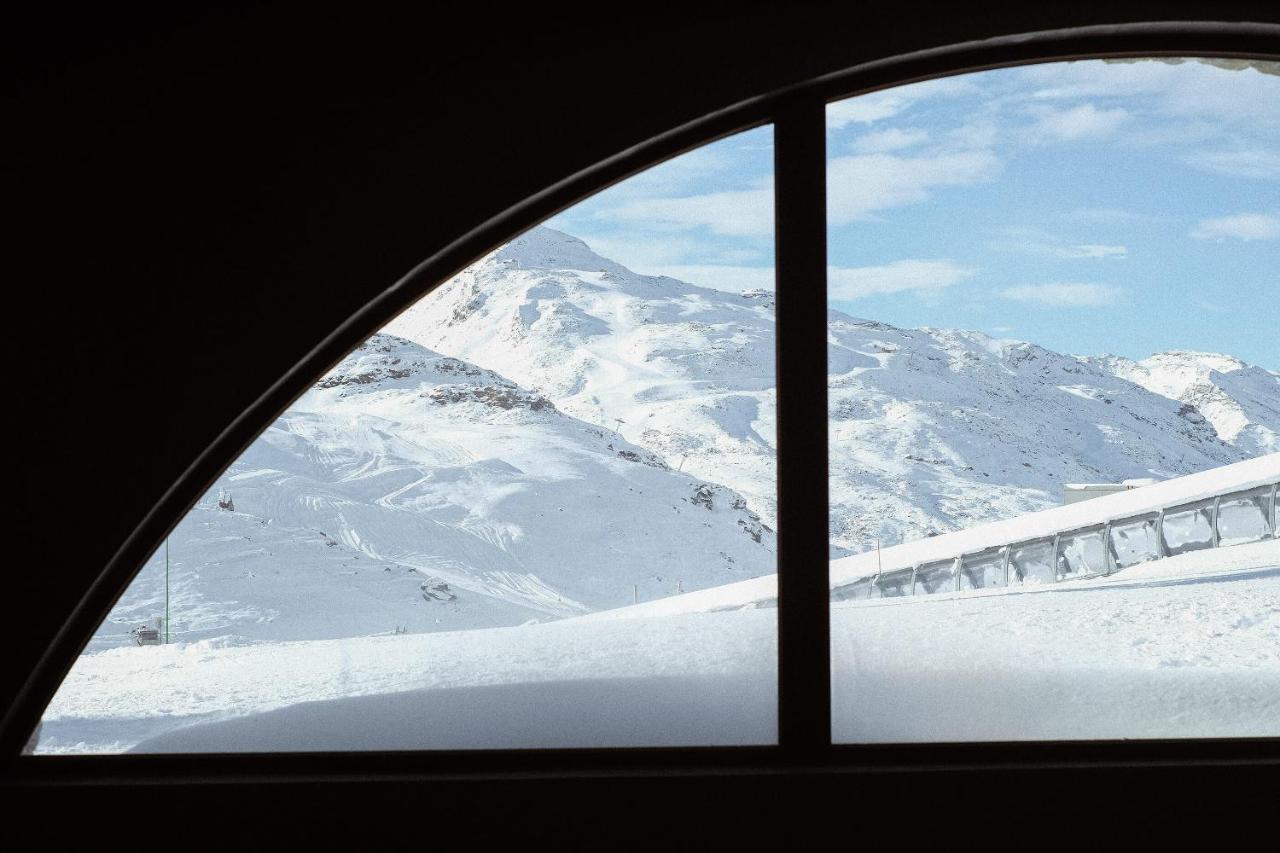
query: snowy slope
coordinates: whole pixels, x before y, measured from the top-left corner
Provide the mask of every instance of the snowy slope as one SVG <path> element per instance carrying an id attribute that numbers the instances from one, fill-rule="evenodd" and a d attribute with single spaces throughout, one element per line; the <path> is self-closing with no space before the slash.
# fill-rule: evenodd
<path id="1" fill-rule="evenodd" d="M 1061 502 L 1064 482 L 1113 482 L 1142 477 L 1169 478 L 1212 468 L 1257 455 L 1225 443 L 1196 411 L 1085 361 L 1024 342 L 997 340 L 979 332 L 936 329 L 901 329 L 831 311 L 829 319 L 830 412 L 832 441 L 832 540 L 854 551 L 867 550 L 877 536 L 883 544 L 895 544 L 1050 507 Z"/>
<path id="2" fill-rule="evenodd" d="M 775 416 L 774 323 L 772 294 L 762 291 L 731 294 L 663 277 L 642 276 L 595 254 L 581 240 L 541 226 L 483 258 L 389 324 L 386 331 L 497 371 L 553 399 L 558 408 L 587 422 L 618 430 L 628 439 L 658 454 L 670 465 L 740 491 L 769 524 L 776 515 L 774 460 Z"/>
<path id="3" fill-rule="evenodd" d="M 1111 355 L 1087 360 L 1119 376 L 1155 392 L 1193 407 L 1210 422 L 1219 436 L 1245 453 L 1258 454 L 1280 451 L 1280 374 L 1226 355 L 1185 351 L 1170 351 L 1156 354 L 1139 362 Z"/>
<path id="4" fill-rule="evenodd" d="M 493 373 L 390 336 L 378 335 L 343 361 L 264 433 L 226 473 L 170 537 L 173 628 L 182 640 L 231 634 L 254 641 L 478 628 L 557 618 L 717 585 L 774 572 L 774 536 L 732 491 L 667 467 L 655 455 L 602 429 L 567 416 L 545 398 Z M 163 610 L 163 548 L 120 601 L 90 649 L 127 642 L 126 629 Z M 234 501 L 234 513 L 217 509 L 217 499 L 224 491 Z"/>

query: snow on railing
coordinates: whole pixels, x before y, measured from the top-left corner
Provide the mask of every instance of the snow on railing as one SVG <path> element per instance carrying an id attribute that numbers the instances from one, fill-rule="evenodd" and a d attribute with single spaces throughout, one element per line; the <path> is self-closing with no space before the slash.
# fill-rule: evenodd
<path id="1" fill-rule="evenodd" d="M 829 576 L 832 601 L 841 601 L 1053 583 L 1077 578 L 1105 576 L 1136 564 L 1203 549 L 1279 538 L 1280 452 L 1118 493 L 831 561 Z M 771 575 L 578 618 L 624 618 L 777 605 L 776 575 Z"/>
<path id="2" fill-rule="evenodd" d="M 1077 578 L 1103 576 L 1137 564 L 1198 550 L 1277 538 L 1277 494 L 1280 489 L 1280 454 L 1275 454 L 1083 502 L 1055 508 L 836 561 L 831 564 L 832 600 L 852 600 L 1050 583 Z"/>

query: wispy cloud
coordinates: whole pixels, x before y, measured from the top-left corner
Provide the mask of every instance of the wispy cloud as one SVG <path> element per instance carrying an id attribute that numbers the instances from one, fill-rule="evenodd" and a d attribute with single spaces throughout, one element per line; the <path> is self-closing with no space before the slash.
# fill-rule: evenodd
<path id="1" fill-rule="evenodd" d="M 828 267 L 828 297 L 837 300 L 851 300 L 874 295 L 912 291 L 937 291 L 951 286 L 973 275 L 975 270 L 963 267 L 949 260 L 904 259 L 880 266 L 862 267 Z"/>
<path id="2" fill-rule="evenodd" d="M 1074 258 L 1098 259 L 1105 258 L 1126 258 L 1128 251 L 1126 246 L 1119 245 L 1081 244 L 1063 248 L 1061 257 Z"/>
<path id="3" fill-rule="evenodd" d="M 851 124 L 869 124 L 899 114 L 911 101 L 893 93 L 873 93 L 873 94 L 839 101 L 828 105 L 826 111 L 826 124 L 829 129 L 842 129 Z"/>
<path id="4" fill-rule="evenodd" d="M 1128 256 L 1128 248 L 1123 245 L 1084 243 L 1076 243 L 1041 229 L 1032 227 L 1018 226 L 998 230 L 1000 237 L 991 243 L 991 248 L 1002 251 L 1013 251 L 1064 259 L 1122 259 Z"/>
<path id="5" fill-rule="evenodd" d="M 934 188 L 967 185 L 992 178 L 999 169 L 999 161 L 989 151 L 963 151 L 930 156 L 908 157 L 888 153 L 862 154 L 832 159 L 828 165 L 828 207 L 831 224 L 843 225 L 880 210 L 925 201 Z M 596 212 L 597 219 L 660 232 L 674 232 L 703 228 L 722 236 L 769 236 L 774 228 L 772 181 L 759 180 L 754 188 L 681 196 L 657 196 L 634 199 Z"/>
<path id="6" fill-rule="evenodd" d="M 828 165 L 828 211 L 831 224 L 842 225 L 864 217 L 875 211 L 920 202 L 927 199 L 931 190 L 942 187 L 969 185 L 992 179 L 999 170 L 1000 162 L 990 151 L 960 151 L 929 156 L 907 157 L 886 153 L 857 155 L 831 159 Z"/>
<path id="7" fill-rule="evenodd" d="M 1124 293 L 1120 288 L 1105 285 L 1086 283 L 1047 283 L 1034 285 L 1024 285 L 1000 290 L 996 294 L 1003 298 L 1040 307 L 1091 307 L 1111 305 L 1117 302 Z"/>
<path id="8" fill-rule="evenodd" d="M 1124 108 L 1101 109 L 1090 103 L 1067 109 L 1059 110 L 1050 109 L 1037 111 L 1039 118 L 1034 129 L 1037 134 L 1061 141 L 1080 141 L 1094 139 L 1104 139 L 1112 135 L 1130 116 Z"/>
<path id="9" fill-rule="evenodd" d="M 1047 84 L 1034 91 L 1033 97 L 1043 100 L 1093 98 L 1146 97 L 1154 110 L 1162 115 L 1232 121 L 1243 121 L 1253 124 L 1275 120 L 1258 113 L 1256 105 L 1267 101 L 1274 91 L 1275 77 L 1250 67 L 1228 70 L 1220 64 L 1197 60 L 1136 60 L 1132 61 L 1090 61 L 1065 64 L 1057 63 L 1029 67 L 1023 72 L 1028 82 Z"/>
<path id="10" fill-rule="evenodd" d="M 1280 218 L 1260 213 L 1242 213 L 1229 216 L 1202 220 L 1190 233 L 1191 238 L 1206 240 L 1214 240 L 1237 239 L 1246 241 L 1280 239 Z"/>
<path id="11" fill-rule="evenodd" d="M 1280 180 L 1280 149 L 1260 147 L 1238 148 L 1194 152 L 1186 157 L 1186 162 L 1195 167 L 1209 171 L 1240 177 L 1259 179 Z"/>
<path id="12" fill-rule="evenodd" d="M 674 196 L 637 199 L 616 207 L 604 209 L 597 214 L 598 218 L 658 231 L 678 231 L 705 227 L 715 234 L 726 236 L 760 236 L 772 234 L 774 224 L 772 180 L 765 179 L 752 189 L 725 191 L 679 197 Z"/>
<path id="13" fill-rule="evenodd" d="M 928 140 L 928 133 L 922 130 L 908 130 L 897 128 L 887 128 L 887 129 L 866 134 L 855 140 L 853 147 L 857 153 L 883 153 L 919 145 Z"/>
<path id="14" fill-rule="evenodd" d="M 1151 214 L 1116 208 L 1077 208 L 1072 210 L 1064 212 L 1061 216 L 1064 220 L 1083 224 L 1109 226 L 1127 226 L 1170 221 L 1170 217 Z"/>
<path id="15" fill-rule="evenodd" d="M 915 103 L 924 99 L 938 96 L 975 94 L 982 90 L 972 80 L 960 77 L 938 79 L 895 88 L 838 101 L 828 105 L 826 111 L 826 124 L 829 129 L 838 130 L 853 124 L 870 124 L 902 113 Z"/>

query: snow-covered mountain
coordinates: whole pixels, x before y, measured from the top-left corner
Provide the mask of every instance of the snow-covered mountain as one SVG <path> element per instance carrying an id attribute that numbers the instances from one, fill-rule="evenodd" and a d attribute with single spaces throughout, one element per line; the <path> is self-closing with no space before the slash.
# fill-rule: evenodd
<path id="1" fill-rule="evenodd" d="M 832 421 L 832 553 L 871 548 L 876 539 L 894 543 L 1059 504 L 1062 482 L 1177 476 L 1267 452 L 1266 433 L 1215 431 L 1217 413 L 1121 371 L 1117 359 L 1080 359 L 1021 342 L 1001 341 L 977 332 L 899 328 L 831 312 L 829 329 L 830 413 Z M 581 240 L 547 228 L 536 228 L 468 268 L 394 321 L 388 330 L 511 376 L 585 421 L 614 427 L 667 462 L 739 491 L 766 520 L 774 518 L 774 307 L 771 293 L 755 290 L 736 294 L 634 273 L 594 252 Z M 1248 384 L 1218 381 L 1225 403 L 1244 407 L 1256 423 L 1273 424 L 1280 399 L 1273 373 L 1248 367 Z"/>
<path id="2" fill-rule="evenodd" d="M 231 634 L 253 639 L 310 639 L 405 629 L 413 633 L 518 624 L 605 609 L 771 573 L 774 569 L 774 304 L 768 291 L 732 293 L 635 273 L 592 252 L 580 239 L 538 227 L 478 262 L 414 306 L 319 381 L 232 466 L 171 537 L 175 628 L 190 640 Z M 1168 352 L 1137 363 L 1114 357 L 1078 357 L 970 331 L 898 328 L 832 311 L 829 317 L 832 554 L 837 556 L 1003 519 L 1061 503 L 1062 483 L 1180 476 L 1280 449 L 1280 375 L 1224 356 Z M 163 553 L 153 558 L 100 632 L 99 646 L 162 609 Z M 224 490 L 234 499 L 234 511 L 216 507 Z"/>
<path id="3" fill-rule="evenodd" d="M 1060 504 L 1063 482 L 1118 482 L 1129 478 L 1179 476 L 1259 455 L 1248 447 L 1236 447 L 1221 439 L 1195 407 L 1153 392 L 1096 364 L 1024 342 L 996 340 L 980 332 L 933 329 L 899 329 L 882 323 L 855 319 L 834 311 L 829 316 L 830 413 L 832 441 L 832 533 L 835 544 L 862 551 L 877 538 L 890 545 Z"/>
<path id="4" fill-rule="evenodd" d="M 1280 451 L 1280 373 L 1248 364 L 1234 357 L 1211 353 L 1184 351 L 1170 351 L 1156 354 L 1140 361 L 1111 356 L 1089 360 L 1120 376 L 1157 393 L 1194 407 L 1207 418 L 1221 438 L 1247 453 L 1257 455 Z"/>
<path id="5" fill-rule="evenodd" d="M 772 294 L 763 290 L 732 294 L 663 277 L 641 276 L 592 252 L 582 240 L 541 226 L 530 231 L 468 268 L 390 323 L 386 331 L 496 371 L 551 398 L 560 410 L 613 431 L 661 456 L 671 466 L 740 491 L 769 525 L 776 516 L 774 310 Z"/>
<path id="6" fill-rule="evenodd" d="M 170 536 L 173 627 L 186 640 L 234 634 L 250 640 L 316 639 L 407 630 L 412 633 L 509 625 L 573 615 L 740 580 L 774 571 L 775 535 L 733 490 L 672 469 L 655 454 L 605 429 L 565 415 L 548 399 L 493 372 L 388 335 L 377 335 L 349 356 L 300 399 L 239 458 Z M 163 611 L 164 549 L 152 558 L 99 632 L 95 646 L 119 645 L 127 629 Z M 218 508 L 225 495 L 233 508 Z"/>

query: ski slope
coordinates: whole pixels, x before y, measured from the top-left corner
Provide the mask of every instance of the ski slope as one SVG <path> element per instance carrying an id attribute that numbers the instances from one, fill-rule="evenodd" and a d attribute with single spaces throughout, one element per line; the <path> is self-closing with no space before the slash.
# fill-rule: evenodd
<path id="1" fill-rule="evenodd" d="M 354 352 L 300 399 L 236 460 L 168 538 L 173 637 L 189 642 L 231 634 L 249 641 L 311 640 L 405 630 L 411 632 L 462 630 L 552 620 L 774 572 L 775 536 L 731 489 L 670 468 L 645 448 L 560 412 L 548 400 L 496 374 L 390 336 L 378 335 Z M 165 548 L 159 549 L 131 583 L 87 648 L 94 652 L 129 642 L 128 630 L 164 612 Z M 217 508 L 223 493 L 234 499 L 233 512 Z"/>

